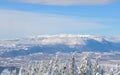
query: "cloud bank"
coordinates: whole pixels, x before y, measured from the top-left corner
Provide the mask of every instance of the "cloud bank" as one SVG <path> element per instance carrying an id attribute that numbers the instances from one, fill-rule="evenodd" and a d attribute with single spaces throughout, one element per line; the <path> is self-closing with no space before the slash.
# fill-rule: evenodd
<path id="1" fill-rule="evenodd" d="M 117 0 L 12 0 L 12 1 L 16 1 L 16 2 L 25 2 L 25 3 L 36 3 L 36 4 L 43 4 L 43 5 L 103 5 L 103 4 L 108 4 L 117 1 Z M 10 0 L 11 1 L 11 0 Z"/>

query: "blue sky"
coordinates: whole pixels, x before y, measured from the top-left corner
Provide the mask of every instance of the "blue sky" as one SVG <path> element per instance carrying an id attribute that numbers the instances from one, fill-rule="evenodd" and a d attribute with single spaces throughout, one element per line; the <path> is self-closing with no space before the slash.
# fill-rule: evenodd
<path id="1" fill-rule="evenodd" d="M 93 35 L 112 36 L 120 36 L 120 1 L 118 0 L 60 0 L 62 1 L 56 0 L 44 0 L 46 1 L 40 0 L 0 0 L 0 37 L 1 39 L 8 38 L 17 38 L 34 35 L 47 34 L 89 34 Z"/>

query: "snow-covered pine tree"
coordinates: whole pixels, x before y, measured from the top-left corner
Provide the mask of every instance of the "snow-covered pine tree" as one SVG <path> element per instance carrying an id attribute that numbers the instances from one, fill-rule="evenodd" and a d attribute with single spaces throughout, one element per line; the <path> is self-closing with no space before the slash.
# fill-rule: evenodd
<path id="1" fill-rule="evenodd" d="M 39 71 L 39 75 L 43 75 L 44 73 L 44 62 L 42 61 L 40 62 Z"/>
<path id="2" fill-rule="evenodd" d="M 92 75 L 92 65 L 90 59 L 91 58 L 86 57 L 84 58 L 83 59 L 79 69 L 80 70 L 79 75 Z"/>
<path id="3" fill-rule="evenodd" d="M 70 67 L 69 71 L 70 75 L 78 75 L 78 69 L 75 62 L 76 62 L 75 59 L 75 53 L 73 53 L 72 56 L 70 64 L 70 65 L 69 69 Z"/>
<path id="4" fill-rule="evenodd" d="M 69 75 L 68 66 L 66 62 L 65 61 L 61 69 L 61 75 Z"/>
<path id="5" fill-rule="evenodd" d="M 105 71 L 103 66 L 100 70 L 100 74 L 103 75 L 105 74 Z"/>
<path id="6" fill-rule="evenodd" d="M 120 75 L 120 69 L 118 68 L 120 68 L 119 64 L 116 64 L 116 68 L 115 73 L 116 75 Z"/>
<path id="7" fill-rule="evenodd" d="M 96 75 L 100 75 L 100 67 L 99 62 L 99 58 L 96 58 L 94 63 L 93 66 L 93 73 L 91 74 Z"/>
<path id="8" fill-rule="evenodd" d="M 72 55 L 72 57 L 70 65 L 70 75 L 76 75 L 74 73 L 75 61 L 74 55 Z"/>
<path id="9" fill-rule="evenodd" d="M 49 66 L 46 73 L 44 74 L 47 75 L 51 75 L 52 71 L 53 64 L 53 60 L 50 60 L 49 64 L 47 65 Z"/>
<path id="10" fill-rule="evenodd" d="M 51 73 L 51 75 L 60 75 L 60 71 L 59 64 L 58 55 L 57 53 L 54 61 L 53 64 L 53 69 Z"/>

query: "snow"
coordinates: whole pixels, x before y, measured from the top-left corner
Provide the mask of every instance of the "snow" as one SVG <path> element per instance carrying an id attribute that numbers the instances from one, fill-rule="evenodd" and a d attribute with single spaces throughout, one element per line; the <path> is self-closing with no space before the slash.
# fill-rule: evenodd
<path id="1" fill-rule="evenodd" d="M 9 70 L 8 69 L 4 69 L 1 74 L 2 75 L 11 75 Z"/>
<path id="2" fill-rule="evenodd" d="M 71 34 L 60 34 L 56 35 L 43 35 L 31 36 L 14 41 L 16 40 L 12 41 L 14 40 L 1 40 L 0 45 L 0 46 L 11 47 L 16 47 L 16 44 L 40 44 L 44 45 L 53 44 L 58 44 L 73 45 L 86 45 L 86 41 L 89 40 L 93 40 L 97 41 L 101 43 L 103 43 L 104 40 L 110 42 L 116 43 L 120 43 L 120 37 L 113 37 L 99 36 L 89 35 L 85 35 L 75 34 L 77 35 L 73 34 L 75 35 Z"/>

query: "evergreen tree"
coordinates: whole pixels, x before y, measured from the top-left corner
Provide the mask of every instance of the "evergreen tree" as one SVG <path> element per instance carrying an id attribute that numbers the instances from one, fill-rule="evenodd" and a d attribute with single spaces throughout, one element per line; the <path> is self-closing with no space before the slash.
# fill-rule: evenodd
<path id="1" fill-rule="evenodd" d="M 94 63 L 93 66 L 93 75 L 100 75 L 100 67 L 99 62 L 99 58 L 97 58 Z"/>
<path id="2" fill-rule="evenodd" d="M 80 70 L 79 75 L 92 75 L 92 65 L 90 59 L 87 57 L 85 57 L 82 61 L 80 68 Z"/>
<path id="3" fill-rule="evenodd" d="M 75 75 L 74 72 L 75 72 L 74 67 L 75 69 L 75 59 L 73 54 L 72 57 L 70 65 L 70 75 Z"/>

